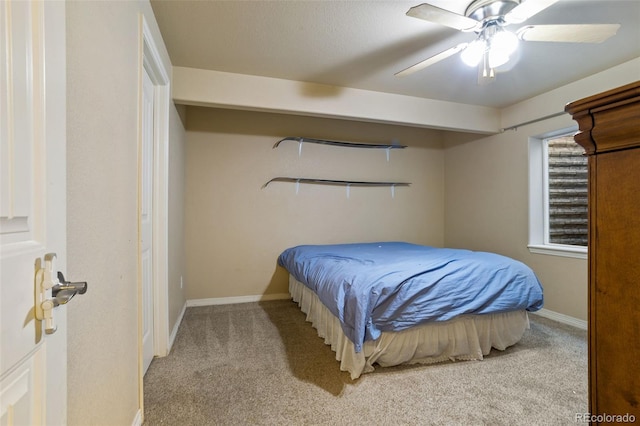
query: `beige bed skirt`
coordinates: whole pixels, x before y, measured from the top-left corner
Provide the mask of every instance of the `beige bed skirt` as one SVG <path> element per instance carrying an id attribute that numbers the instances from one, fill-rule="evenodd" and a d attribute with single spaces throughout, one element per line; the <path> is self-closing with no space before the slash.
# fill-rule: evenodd
<path id="1" fill-rule="evenodd" d="M 314 292 L 290 275 L 289 288 L 292 298 L 306 315 L 307 319 L 336 354 L 336 358 L 340 363 L 340 370 L 349 372 L 352 379 L 357 379 L 361 374 L 374 371 L 374 364 L 384 367 L 402 364 L 422 363 L 426 364 L 458 360 L 480 360 L 494 348 L 502 350 L 518 342 L 529 327 L 527 312 L 523 310 L 497 314 L 473 315 L 464 315 L 445 322 L 435 322 L 413 327 L 411 329 L 395 332 L 383 332 L 377 340 L 366 341 L 361 352 L 356 353 L 352 342 L 344 335 L 339 321 L 322 303 Z"/>

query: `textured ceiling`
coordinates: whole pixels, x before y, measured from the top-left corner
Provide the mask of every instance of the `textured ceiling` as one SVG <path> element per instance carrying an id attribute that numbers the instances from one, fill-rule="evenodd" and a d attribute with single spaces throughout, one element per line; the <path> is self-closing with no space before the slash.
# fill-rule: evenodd
<path id="1" fill-rule="evenodd" d="M 518 53 L 507 66 L 501 67 L 495 81 L 488 85 L 477 85 L 477 71 L 464 65 L 456 55 L 407 77 L 395 77 L 394 73 L 455 45 L 475 38 L 475 33 L 465 33 L 404 15 L 408 9 L 423 1 L 214 1 L 150 0 L 174 67 L 190 67 L 363 89 L 478 105 L 505 107 L 640 56 L 640 0 L 612 1 L 588 1 L 568 0 L 560 1 L 528 20 L 525 24 L 618 23 L 622 25 L 616 36 L 600 44 L 578 44 L 539 42 L 522 42 Z M 470 0 L 429 0 L 430 4 L 463 14 Z M 522 24 L 506 27 L 511 30 L 521 28 Z"/>

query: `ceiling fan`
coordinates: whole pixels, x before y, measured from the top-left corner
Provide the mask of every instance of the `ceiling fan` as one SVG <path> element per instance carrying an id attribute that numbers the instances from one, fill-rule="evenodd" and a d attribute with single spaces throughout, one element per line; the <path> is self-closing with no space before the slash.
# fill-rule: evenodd
<path id="1" fill-rule="evenodd" d="M 410 8 L 406 15 L 439 24 L 465 32 L 475 32 L 478 38 L 468 43 L 461 43 L 394 74 L 400 77 L 414 73 L 460 52 L 463 62 L 472 67 L 478 66 L 480 84 L 492 81 L 495 77 L 494 69 L 507 63 L 521 41 L 565 42 L 570 43 L 599 43 L 616 34 L 620 24 L 575 24 L 553 25 L 526 25 L 513 32 L 506 30 L 505 27 L 512 24 L 520 24 L 558 1 L 559 0 L 474 0 L 467 8 L 464 16 L 426 3 Z"/>

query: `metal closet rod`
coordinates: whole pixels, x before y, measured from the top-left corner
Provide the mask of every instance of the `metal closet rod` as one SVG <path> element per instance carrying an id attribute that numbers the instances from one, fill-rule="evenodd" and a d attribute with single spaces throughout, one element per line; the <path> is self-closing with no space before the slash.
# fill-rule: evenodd
<path id="1" fill-rule="evenodd" d="M 566 112 L 562 111 L 532 120 L 514 125 L 500 129 L 501 134 L 502 133 L 508 130 L 516 130 L 520 127 L 553 118 L 566 114 Z"/>
<path id="2" fill-rule="evenodd" d="M 270 183 L 275 182 L 290 182 L 295 183 L 318 184 L 330 185 L 347 186 L 358 186 L 381 187 L 388 186 L 392 187 L 397 186 L 409 186 L 411 183 L 403 182 L 373 181 L 356 181 L 340 180 L 318 179 L 294 177 L 275 177 L 270 180 L 261 187 L 264 188 Z"/>
<path id="3" fill-rule="evenodd" d="M 338 146 L 358 148 L 367 148 L 390 149 L 403 149 L 408 146 L 397 144 L 382 144 L 360 143 L 326 140 L 309 138 L 299 137 L 286 137 L 275 143 L 273 148 L 277 148 L 281 142 L 290 140 L 300 142 Z"/>

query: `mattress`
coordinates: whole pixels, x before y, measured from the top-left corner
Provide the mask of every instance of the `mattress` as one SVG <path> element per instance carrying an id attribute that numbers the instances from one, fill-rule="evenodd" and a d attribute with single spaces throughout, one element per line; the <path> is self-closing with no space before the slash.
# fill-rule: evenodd
<path id="1" fill-rule="evenodd" d="M 438 248 L 401 242 L 380 242 L 330 245 L 303 245 L 286 249 L 277 260 L 295 279 L 312 291 L 340 323 L 343 333 L 353 342 L 356 352 L 360 352 L 366 341 L 377 340 L 382 332 L 407 330 L 425 323 L 449 321 L 465 315 L 484 315 L 524 310 L 535 311 L 543 306 L 542 287 L 533 271 L 523 263 L 499 254 L 458 249 Z"/>
<path id="2" fill-rule="evenodd" d="M 530 326 L 526 309 L 501 313 L 474 315 L 462 315 L 450 320 L 423 324 L 401 331 L 383 331 L 377 339 L 365 341 L 361 351 L 356 352 L 354 344 L 344 333 L 340 322 L 308 287 L 290 275 L 289 282 L 289 290 L 292 298 L 306 315 L 306 320 L 310 322 L 324 342 L 336 353 L 336 360 L 340 362 L 340 370 L 349 372 L 353 380 L 358 379 L 362 374 L 374 371 L 374 365 L 385 367 L 403 364 L 431 364 L 445 361 L 468 360 L 482 360 L 492 349 L 503 350 L 519 341 Z"/>

